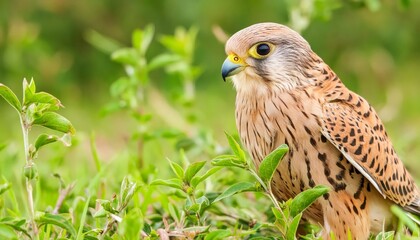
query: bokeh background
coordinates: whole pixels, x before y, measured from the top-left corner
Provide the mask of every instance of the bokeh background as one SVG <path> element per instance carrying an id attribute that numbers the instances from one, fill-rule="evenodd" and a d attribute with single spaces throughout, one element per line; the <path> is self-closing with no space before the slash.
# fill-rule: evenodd
<path id="1" fill-rule="evenodd" d="M 101 113 L 106 104 L 111 100 L 110 85 L 125 73 L 121 65 L 111 60 L 110 53 L 96 47 L 92 38 L 96 32 L 124 46 L 131 46 L 131 32 L 152 23 L 155 27 L 156 36 L 147 55 L 153 56 L 162 51 L 163 47 L 158 41 L 160 36 L 173 34 L 177 26 L 188 28 L 194 26 L 199 29 L 193 63 L 201 68 L 202 72 L 196 81 L 196 95 L 193 109 L 197 113 L 196 121 L 210 131 L 218 142 L 225 145 L 224 131 L 235 133 L 234 116 L 234 104 L 235 92 L 231 84 L 222 82 L 220 68 L 225 57 L 223 44 L 214 36 L 213 29 L 217 25 L 229 35 L 253 23 L 269 21 L 287 24 L 301 31 L 312 47 L 334 70 L 348 87 L 368 99 L 382 118 L 399 154 L 416 177 L 420 179 L 420 77 L 420 1 L 365 0 L 319 0 L 309 1 L 263 0 L 259 1 L 227 0 L 160 0 L 121 1 L 105 0 L 78 1 L 62 0 L 8 0 L 0 1 L 0 80 L 20 95 L 22 78 L 34 78 L 39 90 L 50 92 L 61 99 L 66 108 L 60 112 L 71 120 L 77 130 L 75 139 L 79 142 L 70 150 L 60 150 L 62 154 L 52 154 L 57 159 L 54 166 L 85 166 L 91 163 L 91 155 L 89 147 L 89 134 L 95 133 L 100 157 L 106 161 L 123 148 L 131 129 L 135 128 L 135 123 L 119 112 L 104 117 Z M 0 142 L 16 142 L 16 153 L 21 147 L 21 135 L 17 115 L 4 101 L 0 101 Z M 151 83 L 164 94 L 170 93 L 172 84 L 158 72 L 153 72 Z M 6 170 L 0 159 L 1 173 L 5 174 Z M 161 152 L 159 156 L 165 157 L 171 153 Z"/>

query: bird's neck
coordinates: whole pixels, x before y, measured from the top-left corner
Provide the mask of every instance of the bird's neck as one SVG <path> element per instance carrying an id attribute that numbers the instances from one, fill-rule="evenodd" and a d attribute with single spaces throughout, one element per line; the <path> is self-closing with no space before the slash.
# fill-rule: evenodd
<path id="1" fill-rule="evenodd" d="M 265 79 L 259 76 L 234 76 L 233 81 L 238 97 L 245 98 L 252 100 L 258 101 L 269 98 L 274 95 L 295 91 L 297 89 L 303 88 L 316 84 L 312 77 L 308 78 L 302 71 L 298 71 L 290 72 L 290 71 L 286 74 L 278 73 L 277 79 L 281 79 L 274 81 Z"/>

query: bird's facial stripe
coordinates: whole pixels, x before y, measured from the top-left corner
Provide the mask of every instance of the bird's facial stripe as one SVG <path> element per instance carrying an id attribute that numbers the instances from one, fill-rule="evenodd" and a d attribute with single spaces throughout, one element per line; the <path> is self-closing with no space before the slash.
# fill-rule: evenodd
<path id="1" fill-rule="evenodd" d="M 236 64 L 244 66 L 246 65 L 245 61 L 237 55 L 233 53 L 230 53 L 227 58 L 233 63 Z"/>
<path id="2" fill-rule="evenodd" d="M 250 56 L 256 59 L 264 59 L 271 55 L 274 51 L 275 47 L 275 45 L 269 42 L 259 42 L 255 44 L 248 50 L 249 57 Z"/>

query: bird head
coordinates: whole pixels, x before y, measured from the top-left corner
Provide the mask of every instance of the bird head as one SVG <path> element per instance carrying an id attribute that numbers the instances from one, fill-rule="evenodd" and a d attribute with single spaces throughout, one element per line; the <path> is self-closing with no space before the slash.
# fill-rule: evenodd
<path id="1" fill-rule="evenodd" d="M 248 27 L 237 32 L 227 41 L 225 50 L 228 55 L 222 66 L 222 76 L 224 80 L 228 77 L 231 77 L 237 90 L 246 89 L 264 88 L 264 86 L 275 84 L 282 90 L 290 89 L 303 84 L 305 81 L 301 76 L 310 63 L 315 56 L 306 40 L 297 33 L 286 26 L 274 23 L 260 23 Z"/>

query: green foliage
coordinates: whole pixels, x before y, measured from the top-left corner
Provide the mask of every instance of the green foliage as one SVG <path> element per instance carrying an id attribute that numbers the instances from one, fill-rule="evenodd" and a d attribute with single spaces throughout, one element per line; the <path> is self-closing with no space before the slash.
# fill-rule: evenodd
<path id="1" fill-rule="evenodd" d="M 235 159 L 236 157 L 239 161 L 240 162 L 245 164 L 247 163 L 245 155 L 245 152 L 238 143 L 232 136 L 227 133 L 225 133 L 226 136 L 228 140 L 230 146 L 232 150 L 235 155 Z"/>
<path id="2" fill-rule="evenodd" d="M 1 184 L 0 187 L 0 195 L 7 191 L 7 190 L 11 188 L 11 184 L 6 182 L 6 183 Z"/>
<path id="3" fill-rule="evenodd" d="M 21 105 L 17 97 L 10 88 L 9 88 L 3 84 L 0 83 L 0 94 L 13 108 L 19 112 L 20 112 L 21 106 Z"/>
<path id="4" fill-rule="evenodd" d="M 287 152 L 288 150 L 288 146 L 283 144 L 284 145 L 281 145 L 276 149 L 264 158 L 259 167 L 259 171 L 258 174 L 263 182 L 267 184 L 268 185 L 271 181 L 276 170 L 281 160 Z"/>
<path id="5" fill-rule="evenodd" d="M 0 220 L 0 226 L 3 226 L 3 229 L 1 230 L 0 236 L 5 237 L 5 239 L 17 239 L 18 233 L 21 233 L 28 237 L 30 237 L 30 235 L 28 231 L 24 228 L 25 220 L 26 219 L 22 219 L 10 217 L 5 217 Z M 11 229 L 17 231 L 12 233 Z"/>
<path id="6" fill-rule="evenodd" d="M 413 238 L 418 238 L 420 235 L 420 229 L 418 224 L 419 222 L 418 220 L 414 221 L 415 217 L 406 212 L 402 210 L 399 206 L 395 205 L 391 206 L 391 212 L 398 218 L 399 224 L 399 234 L 403 234 L 406 226 L 412 233 L 413 234 L 411 234 Z"/>
<path id="7" fill-rule="evenodd" d="M 40 216 L 37 216 L 36 221 L 38 224 L 39 229 L 40 228 L 44 225 L 52 224 L 51 225 L 57 226 L 63 229 L 69 233 L 72 239 L 76 236 L 76 231 L 69 219 L 67 219 L 62 215 L 52 214 L 48 213 L 44 213 Z"/>
<path id="8" fill-rule="evenodd" d="M 230 197 L 236 194 L 241 193 L 247 191 L 257 191 L 255 184 L 248 182 L 238 182 L 229 187 L 212 202 L 216 202 L 222 200 L 222 199 Z"/>
<path id="9" fill-rule="evenodd" d="M 36 92 L 36 87 L 33 79 L 28 83 L 25 78 L 23 81 L 23 99 L 21 103 L 12 90 L 3 84 L 0 84 L 0 94 L 19 114 L 23 137 L 26 164 L 23 168 L 23 175 L 26 181 L 26 187 L 30 219 L 27 221 L 30 226 L 27 230 L 23 225 L 26 220 L 16 219 L 5 217 L 0 225 L 0 235 L 8 239 L 13 239 L 17 236 L 11 229 L 21 232 L 31 238 L 39 238 L 38 229 L 45 225 L 50 224 L 65 229 L 71 236 L 75 236 L 76 232 L 72 224 L 60 214 L 41 213 L 41 216 L 35 216 L 34 200 L 33 195 L 33 182 L 38 181 L 38 172 L 37 167 L 34 161 L 37 157 L 40 148 L 52 142 L 60 141 L 69 146 L 71 142 L 70 135 L 74 134 L 75 130 L 70 121 L 61 115 L 55 112 L 61 107 L 61 103 L 56 97 L 44 92 Z M 64 133 L 63 137 L 59 137 L 55 135 L 48 135 L 43 133 L 38 136 L 34 144 L 29 144 L 29 132 L 32 127 L 37 125 L 41 126 Z M 2 193 L 10 188 L 10 184 L 6 183 L 2 185 L 0 192 Z"/>
<path id="10" fill-rule="evenodd" d="M 382 232 L 377 235 L 375 239 L 376 240 L 393 240 L 394 238 L 394 232 L 392 231 L 390 232 Z"/>
<path id="11" fill-rule="evenodd" d="M 312 20 L 318 18 L 326 20 L 330 19 L 333 11 L 336 9 L 341 7 L 342 3 L 338 0 L 315 0 L 311 1 L 301 0 L 287 0 L 286 2 L 288 6 L 290 17 L 289 24 L 295 31 L 301 32 L 307 28 Z"/>
<path id="12" fill-rule="evenodd" d="M 199 162 L 195 162 L 189 165 L 185 172 L 185 176 L 183 180 L 186 184 L 190 184 L 190 183 L 192 179 L 198 172 L 199 171 L 203 168 L 206 162 L 207 161 L 201 161 Z"/>
<path id="13" fill-rule="evenodd" d="M 265 158 L 257 170 L 253 163 L 235 137 L 226 133 L 227 143 L 218 143 L 212 131 L 197 117 L 204 110 L 197 107 L 196 79 L 206 70 L 212 68 L 207 59 L 205 68 L 195 65 L 196 43 L 198 37 L 198 28 L 176 28 L 173 35 L 157 35 L 153 24 L 141 29 L 136 29 L 131 36 L 131 46 L 125 47 L 117 41 L 94 31 L 89 31 L 86 36 L 88 42 L 110 55 L 111 59 L 122 66 L 125 74 L 112 83 L 110 90 L 112 99 L 102 112 L 123 119 L 114 126 L 132 122 L 134 126 L 124 133 L 125 128 L 117 128 L 119 137 L 111 139 L 110 143 L 104 140 L 106 128 L 99 127 L 99 121 L 95 120 L 97 133 L 91 132 L 86 144 L 86 133 L 78 128 L 78 135 L 72 140 L 75 129 L 69 120 L 56 112 L 63 107 L 60 100 L 49 93 L 37 91 L 34 81 L 23 81 L 23 97 L 22 102 L 5 84 L 0 84 L 0 94 L 5 101 L 18 112 L 24 138 L 24 152 L 26 163 L 16 174 L 13 163 L 21 158 L 11 139 L 4 143 L 0 143 L 1 167 L 12 173 L 2 178 L 0 185 L 0 239 L 163 239 L 167 238 L 204 239 L 296 239 L 298 227 L 303 225 L 313 230 L 298 238 L 314 239 L 319 229 L 301 221 L 305 210 L 328 190 L 324 185 L 309 189 L 286 201 L 279 202 L 272 191 L 271 182 L 278 166 L 288 150 L 287 145 L 281 145 Z M 313 19 L 329 19 L 336 8 L 343 7 L 344 3 L 333 0 L 320 1 L 287 1 L 291 24 L 303 31 Z M 395 233 L 402 239 L 410 239 L 405 233 L 407 228 L 413 233 L 412 239 L 418 237 L 419 231 L 412 217 L 394 206 L 393 211 L 400 221 L 399 228 Z M 367 6 L 375 12 L 381 6 L 381 1 L 353 1 Z M 394 232 L 383 232 L 371 239 L 394 239 Z M 208 117 L 207 121 L 229 118 L 221 108 L 216 116 Z M 55 142 L 74 147 L 69 150 L 58 149 Z M 90 146 L 92 156 L 86 156 L 86 146 Z M 39 149 L 44 149 L 42 158 L 38 161 Z M 98 113 L 100 107 L 94 106 L 91 112 Z M 66 184 L 67 178 L 78 181 Z M 76 147 L 84 155 L 75 154 Z M 26 180 L 20 185 L 19 176 Z M 171 92 L 163 86 L 170 85 Z M 409 0 L 400 2 L 408 5 Z M 82 115 L 83 121 L 89 117 Z"/>
<path id="14" fill-rule="evenodd" d="M 101 230 L 90 230 L 90 233 L 99 233 L 99 238 L 105 238 L 109 235 L 113 235 L 115 232 L 114 228 L 118 226 L 122 221 L 123 224 L 123 228 L 119 230 L 124 236 L 125 234 L 133 236 L 133 234 L 139 236 L 139 232 L 142 227 L 142 223 L 141 219 L 135 223 L 132 221 L 142 215 L 138 208 L 133 208 L 131 213 L 131 211 L 125 214 L 125 210 L 139 188 L 136 182 L 131 181 L 128 177 L 125 177 L 121 184 L 119 193 L 110 200 L 102 199 L 96 199 L 97 203 L 102 207 L 92 214 L 94 218 L 106 218 L 107 220 L 105 227 Z M 129 223 L 133 223 L 133 226 L 137 226 L 138 228 L 131 231 L 128 229 Z M 124 219 L 119 215 L 125 215 Z"/>
<path id="15" fill-rule="evenodd" d="M 260 164 L 258 173 L 254 170 L 255 168 L 250 160 L 245 158 L 245 152 L 234 138 L 230 135 L 226 134 L 229 143 L 234 154 L 232 157 L 235 159 L 244 159 L 241 161 L 229 160 L 227 156 L 217 157 L 211 162 L 215 165 L 230 167 L 238 167 L 248 171 L 257 181 L 257 183 L 241 182 L 234 184 L 228 188 L 212 202 L 216 202 L 242 192 L 249 191 L 262 192 L 271 200 L 274 206 L 272 210 L 276 220 L 274 225 L 277 227 L 284 239 L 295 239 L 297 231 L 303 212 L 307 208 L 321 196 L 328 192 L 328 188 L 323 186 L 317 186 L 313 189 L 309 189 L 300 193 L 296 197 L 285 202 L 279 203 L 272 191 L 271 182 L 275 172 L 282 159 L 288 151 L 288 146 L 283 144 L 274 150 L 264 158 Z"/>
<path id="16" fill-rule="evenodd" d="M 290 213 L 291 217 L 294 217 L 301 213 L 308 207 L 318 198 L 327 193 L 328 193 L 329 189 L 328 187 L 322 186 L 317 186 L 313 188 L 300 193 L 294 198 L 290 204 Z"/>

